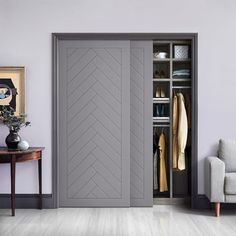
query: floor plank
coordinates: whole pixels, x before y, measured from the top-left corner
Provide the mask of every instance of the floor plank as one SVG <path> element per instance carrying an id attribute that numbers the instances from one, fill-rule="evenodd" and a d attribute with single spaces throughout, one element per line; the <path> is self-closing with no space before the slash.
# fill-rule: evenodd
<path id="1" fill-rule="evenodd" d="M 182 206 L 168 205 L 159 205 L 152 208 L 65 208 L 49 210 L 17 209 L 15 218 L 10 216 L 10 209 L 0 209 L 0 236 L 26 236 L 31 235 L 38 236 L 65 236 L 75 235 L 82 236 L 142 236 L 175 235 L 173 236 L 204 235 L 225 235 L 235 235 L 236 229 L 236 211 L 222 211 L 221 217 L 216 218 L 213 211 L 193 211 Z"/>

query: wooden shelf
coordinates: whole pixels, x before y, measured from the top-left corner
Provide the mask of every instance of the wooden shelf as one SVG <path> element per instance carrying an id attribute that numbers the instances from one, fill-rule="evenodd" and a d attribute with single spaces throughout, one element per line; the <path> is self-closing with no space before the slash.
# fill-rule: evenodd
<path id="1" fill-rule="evenodd" d="M 164 123 L 158 124 L 158 123 L 154 121 L 153 123 L 153 127 L 158 127 L 165 128 L 169 128 L 170 126 L 169 122 L 168 124 Z"/>
<path id="2" fill-rule="evenodd" d="M 153 103 L 170 103 L 170 98 L 153 98 Z"/>
<path id="3" fill-rule="evenodd" d="M 189 58 L 173 58 L 172 61 L 175 62 L 189 62 L 192 60 Z"/>
<path id="4" fill-rule="evenodd" d="M 191 80 L 191 78 L 177 78 L 175 77 L 171 80 L 174 82 L 190 82 Z"/>
<path id="5" fill-rule="evenodd" d="M 153 78 L 153 82 L 166 82 L 170 81 L 170 78 Z"/>
<path id="6" fill-rule="evenodd" d="M 168 123 L 170 121 L 170 117 L 153 117 L 153 121 L 155 122 L 159 122 L 162 123 L 160 122 L 164 123 Z"/>
<path id="7" fill-rule="evenodd" d="M 169 97 L 156 97 L 154 98 L 153 99 L 153 100 L 158 101 L 169 101 L 170 100 Z"/>
<path id="8" fill-rule="evenodd" d="M 165 58 L 161 59 L 157 58 L 153 58 L 153 62 L 169 62 L 172 60 L 169 58 Z"/>
<path id="9" fill-rule="evenodd" d="M 154 40 L 153 43 L 154 45 L 169 44 L 182 44 L 191 45 L 191 41 L 190 43 L 189 40 Z"/>
<path id="10" fill-rule="evenodd" d="M 172 86 L 173 89 L 191 89 L 193 87 L 189 86 Z"/>
<path id="11" fill-rule="evenodd" d="M 184 59 L 178 58 L 171 58 L 173 59 L 169 58 L 153 58 L 153 62 L 171 62 L 169 61 L 178 62 L 191 62 L 191 59 L 187 58 L 182 58 Z"/>

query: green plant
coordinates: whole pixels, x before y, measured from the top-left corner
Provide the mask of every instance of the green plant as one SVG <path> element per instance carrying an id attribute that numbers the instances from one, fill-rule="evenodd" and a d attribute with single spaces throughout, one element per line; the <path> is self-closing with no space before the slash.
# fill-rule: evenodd
<path id="1" fill-rule="evenodd" d="M 14 114 L 14 110 L 12 107 L 8 106 L 2 106 L 1 109 L 0 114 L 0 118 L 2 121 L 4 125 L 6 125 L 9 129 L 9 130 L 17 132 L 23 127 L 26 127 L 30 125 L 30 123 L 29 121 L 25 121 L 26 115 L 24 114 L 19 115 L 21 116 L 15 116 Z"/>

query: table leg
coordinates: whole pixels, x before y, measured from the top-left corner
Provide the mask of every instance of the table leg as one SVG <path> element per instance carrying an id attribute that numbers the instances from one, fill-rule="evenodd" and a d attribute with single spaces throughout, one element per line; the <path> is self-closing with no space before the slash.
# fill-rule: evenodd
<path id="1" fill-rule="evenodd" d="M 38 161 L 38 171 L 39 187 L 39 209 L 42 209 L 42 160 L 41 157 Z"/>
<path id="2" fill-rule="evenodd" d="M 16 155 L 12 155 L 11 160 L 11 204 L 12 212 L 12 216 L 15 216 L 15 171 L 16 159 Z"/>

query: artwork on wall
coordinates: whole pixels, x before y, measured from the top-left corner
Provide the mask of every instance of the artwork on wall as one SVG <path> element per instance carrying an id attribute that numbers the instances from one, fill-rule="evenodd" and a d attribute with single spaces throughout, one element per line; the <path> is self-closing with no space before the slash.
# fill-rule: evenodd
<path id="1" fill-rule="evenodd" d="M 0 110 L 3 105 L 5 106 L 9 106 L 13 108 L 15 112 L 14 115 L 18 116 L 25 113 L 25 67 L 0 67 Z"/>

